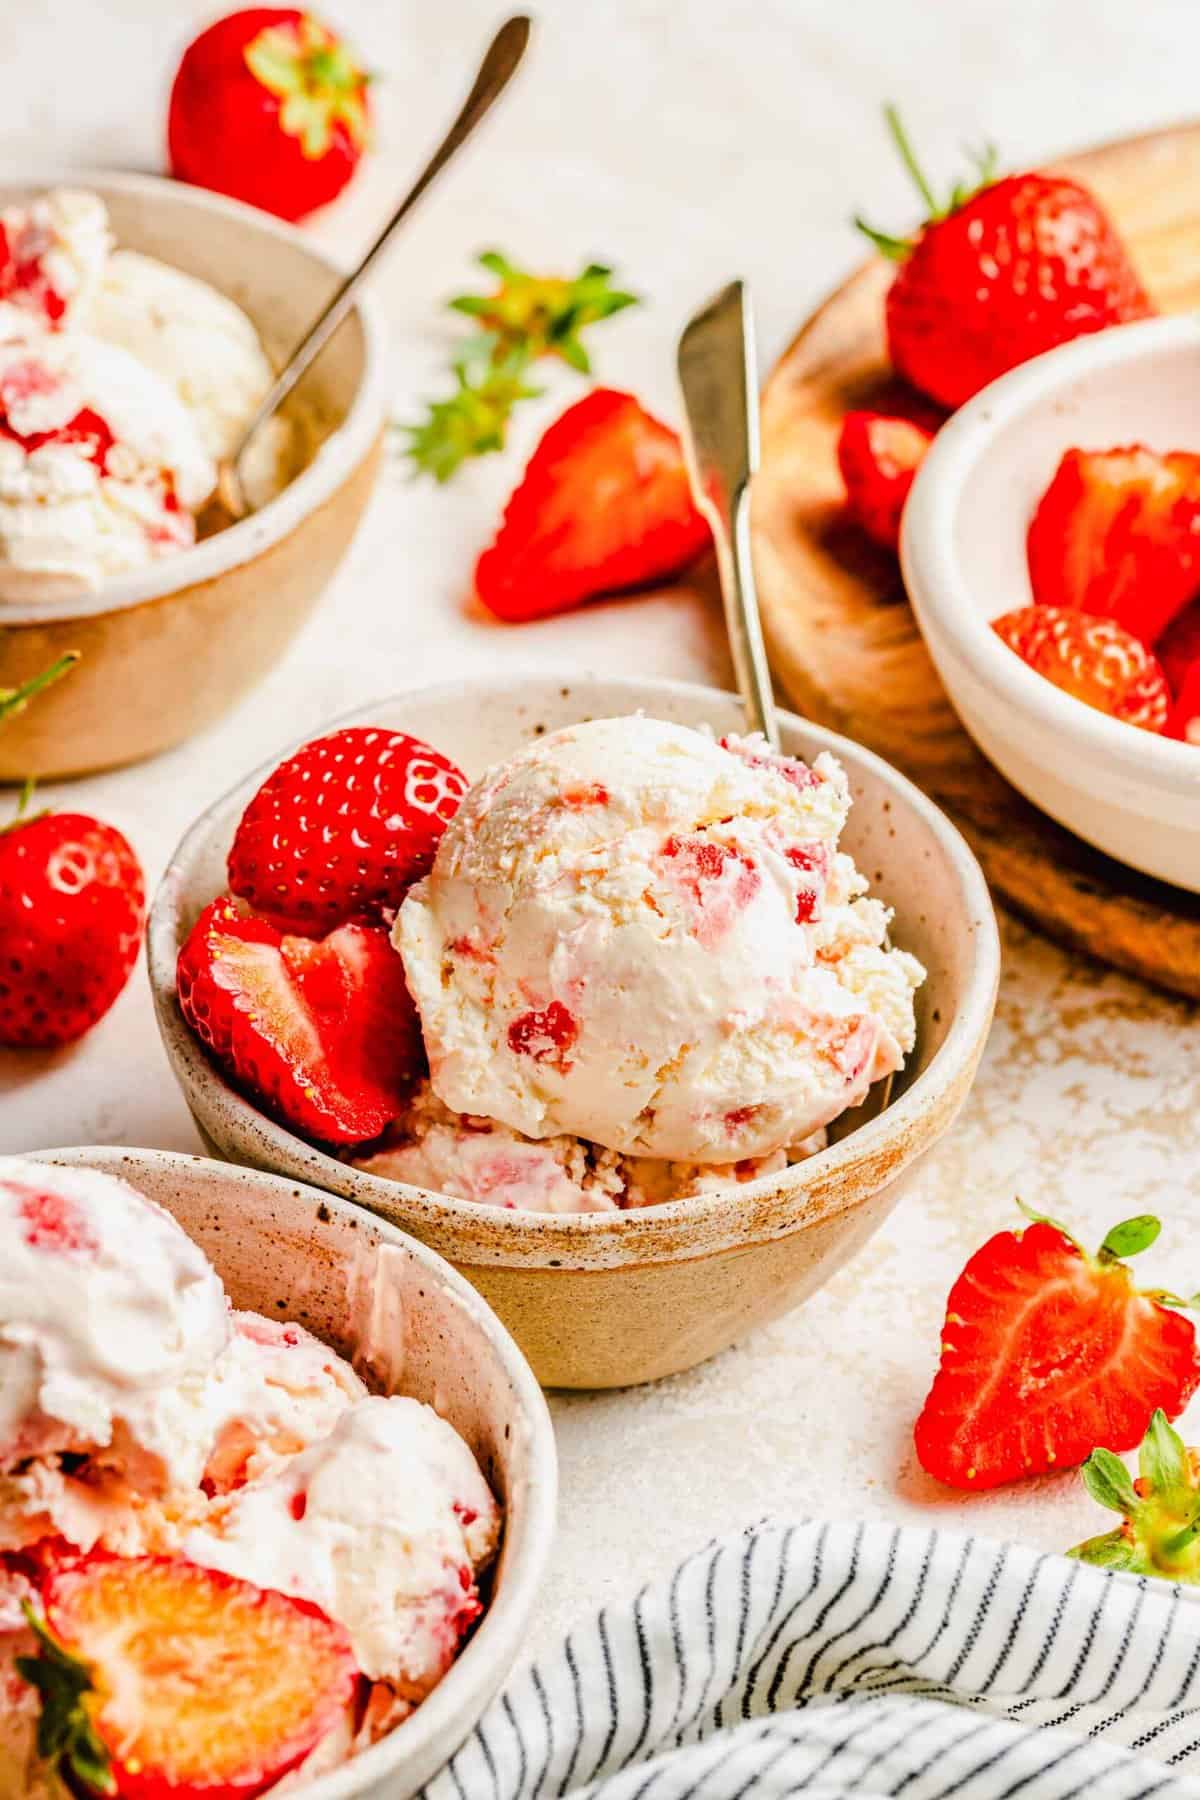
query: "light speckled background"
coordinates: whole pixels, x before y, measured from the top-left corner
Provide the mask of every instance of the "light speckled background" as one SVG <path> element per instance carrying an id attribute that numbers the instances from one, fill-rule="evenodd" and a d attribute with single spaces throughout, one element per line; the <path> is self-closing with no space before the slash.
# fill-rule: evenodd
<path id="1" fill-rule="evenodd" d="M 846 216 L 857 205 L 886 225 L 912 216 L 877 120 L 882 98 L 903 102 L 933 167 L 949 173 L 960 142 L 992 135 L 1018 161 L 1193 113 L 1200 17 L 1190 0 L 1009 0 L 757 0 L 753 7 L 657 0 L 544 0 L 535 52 L 510 105 L 418 217 L 381 280 L 395 335 L 397 411 L 438 388 L 449 339 L 437 302 L 467 277 L 469 254 L 493 243 L 532 263 L 567 267 L 591 255 L 610 260 L 651 302 L 596 334 L 598 370 L 673 414 L 672 341 L 689 309 L 735 271 L 754 282 L 764 364 L 859 254 Z M 1171 1221 L 1149 1264 L 1165 1282 L 1200 1287 L 1196 1012 L 1073 961 L 1012 925 L 998 1021 L 973 1100 L 911 1198 L 859 1259 L 806 1308 L 702 1369 L 641 1392 L 556 1399 L 563 1466 L 562 1525 L 538 1635 L 601 1600 L 618 1597 L 711 1534 L 770 1512 L 864 1513 L 969 1523 L 1052 1547 L 1081 1536 L 1095 1516 L 1069 1477 L 962 1506 L 914 1469 L 907 1434 L 930 1374 L 946 1290 L 969 1249 L 1011 1218 L 1015 1191 L 1096 1235 L 1121 1216 L 1154 1207 Z M 712 601 L 682 594 L 607 606 L 523 630 L 503 630 L 463 611 L 462 590 L 522 454 L 575 386 L 557 375 L 516 432 L 512 455 L 474 468 L 443 493 L 389 469 L 351 556 L 318 615 L 262 689 L 213 732 L 152 765 L 46 795 L 114 818 L 137 843 L 152 881 L 194 812 L 285 741 L 378 692 L 455 674 L 537 666 L 729 679 Z M 25 176 L 41 161 L 158 167 L 161 97 L 176 53 L 210 9 L 191 0 L 56 0 L 23 12 L 8 45 L 0 161 Z M 194 1149 L 196 1140 L 161 1056 L 141 972 L 108 1019 L 77 1051 L 46 1059 L 0 1055 L 0 1150 L 96 1141 Z M 360 245 L 462 95 L 467 69 L 499 15 L 493 0 L 342 0 L 335 10 L 379 73 L 379 148 L 369 172 L 314 235 L 346 255 Z"/>

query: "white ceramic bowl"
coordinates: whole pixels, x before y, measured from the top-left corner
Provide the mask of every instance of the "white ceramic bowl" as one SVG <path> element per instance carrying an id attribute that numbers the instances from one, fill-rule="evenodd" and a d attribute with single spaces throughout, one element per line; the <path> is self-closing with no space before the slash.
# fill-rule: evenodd
<path id="1" fill-rule="evenodd" d="M 924 961 L 929 978 L 918 996 L 918 1044 L 888 1109 L 796 1168 L 730 1189 L 633 1212 L 554 1216 L 476 1205 L 354 1170 L 268 1118 L 228 1085 L 181 1018 L 174 977 L 179 948 L 202 908 L 226 886 L 225 857 L 240 815 L 269 768 L 260 769 L 198 819 L 174 855 L 154 903 L 148 933 L 148 960 L 159 1023 L 170 1062 L 202 1133 L 223 1155 L 323 1185 L 395 1220 L 454 1262 L 496 1308 L 547 1385 L 620 1386 L 689 1367 L 805 1298 L 833 1274 L 889 1213 L 924 1153 L 951 1123 L 970 1085 L 991 1019 L 1000 958 L 995 920 L 981 872 L 957 831 L 911 783 L 863 748 L 783 714 L 784 747 L 807 758 L 830 748 L 846 766 L 855 799 L 845 840 L 865 874 L 897 910 L 892 935 Z M 500 683 L 460 683 L 393 696 L 337 723 L 372 723 L 410 732 L 442 748 L 474 777 L 534 735 L 585 719 L 637 712 L 721 732 L 742 728 L 741 706 L 728 692 L 671 682 L 531 676 Z"/>
<path id="2" fill-rule="evenodd" d="M 1200 893 L 1200 749 L 1121 724 L 1063 692 L 1029 668 L 995 636 L 988 621 L 1032 601 L 1026 555 L 1027 525 L 1065 450 L 1075 446 L 1100 450 L 1141 441 L 1158 450 L 1200 450 L 1200 319 L 1179 317 L 1126 326 L 1078 340 L 1014 369 L 977 395 L 942 427 L 919 472 L 904 514 L 901 551 L 906 588 L 938 672 L 965 726 L 994 764 L 1029 800 L 1093 845 L 1145 873 Z"/>
<path id="3" fill-rule="evenodd" d="M 0 686 L 16 686 L 69 649 L 81 651 L 80 667 L 26 712 L 7 723 L 0 744 L 0 780 L 82 773 L 149 755 L 180 741 L 227 709 L 275 662 L 311 611 L 353 534 L 377 473 L 389 393 L 382 323 L 370 294 L 362 296 L 296 391 L 317 446 L 314 457 L 276 498 L 250 517 L 184 550 L 81 596 L 36 604 L 0 605 Z M 118 244 L 153 256 L 211 284 L 239 304 L 257 327 L 270 356 L 281 362 L 340 280 L 340 271 L 301 232 L 237 201 L 162 178 L 97 171 L 47 170 L 0 183 L 0 205 L 21 201 L 54 185 L 86 186 L 104 199 Z"/>
<path id="4" fill-rule="evenodd" d="M 95 1167 L 121 1177 L 169 1210 L 212 1261 L 237 1307 L 298 1321 L 352 1360 L 371 1345 L 370 1362 L 358 1364 L 372 1386 L 413 1396 L 433 1406 L 464 1436 L 505 1509 L 504 1537 L 486 1616 L 440 1684 L 408 1720 L 362 1755 L 293 1792 L 304 1800 L 344 1800 L 372 1794 L 407 1800 L 451 1757 L 506 1679 L 524 1644 L 552 1542 L 556 1499 L 556 1455 L 553 1431 L 543 1396 L 519 1350 L 479 1295 L 437 1255 L 389 1225 L 332 1196 L 289 1180 L 195 1157 L 137 1149 L 82 1147 L 39 1153 L 37 1161 Z"/>

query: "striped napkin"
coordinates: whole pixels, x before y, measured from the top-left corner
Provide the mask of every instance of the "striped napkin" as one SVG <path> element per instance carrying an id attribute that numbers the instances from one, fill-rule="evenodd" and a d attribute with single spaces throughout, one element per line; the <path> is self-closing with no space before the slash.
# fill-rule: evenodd
<path id="1" fill-rule="evenodd" d="M 776 1800 L 802 1792 L 813 1800 L 905 1796 L 905 1800 L 1073 1800 L 1200 1800 L 1200 1608 L 1193 1593 L 985 1539 L 874 1524 L 808 1522 L 790 1527 L 767 1523 L 708 1546 L 624 1608 L 606 1610 L 516 1677 L 449 1765 L 425 1790 L 425 1800 L 527 1800 L 566 1795 L 598 1800 Z"/>

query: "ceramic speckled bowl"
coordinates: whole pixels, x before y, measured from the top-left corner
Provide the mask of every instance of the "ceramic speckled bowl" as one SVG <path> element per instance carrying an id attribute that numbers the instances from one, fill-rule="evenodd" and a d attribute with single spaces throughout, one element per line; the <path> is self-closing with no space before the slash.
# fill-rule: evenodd
<path id="1" fill-rule="evenodd" d="M 0 733 L 0 781 L 81 774 L 147 757 L 182 741 L 229 709 L 271 668 L 309 615 L 352 538 L 379 468 L 387 391 L 380 326 L 369 295 L 360 301 L 296 391 L 317 445 L 315 456 L 281 494 L 249 519 L 81 598 L 20 606 L 0 604 L 0 688 L 17 686 L 72 649 L 82 653 L 79 667 Z M 0 183 L 0 206 L 58 184 L 86 186 L 105 200 L 118 242 L 204 279 L 243 306 L 260 331 L 269 354 L 281 361 L 332 291 L 340 272 L 296 230 L 225 197 L 151 176 L 59 171 L 25 183 Z"/>
<path id="2" fill-rule="evenodd" d="M 85 1147 L 40 1153 L 37 1161 L 95 1167 L 121 1177 L 170 1211 L 212 1261 L 237 1307 L 298 1321 L 356 1363 L 370 1384 L 381 1391 L 406 1393 L 435 1407 L 466 1439 L 505 1510 L 504 1538 L 485 1618 L 443 1680 L 409 1719 L 365 1753 L 333 1772 L 293 1790 L 305 1800 L 345 1800 L 370 1794 L 408 1800 L 453 1754 L 507 1677 L 524 1642 L 553 1539 L 557 1470 L 553 1431 L 543 1397 L 517 1347 L 476 1293 L 435 1255 L 388 1224 L 321 1192 L 285 1179 L 195 1157 L 156 1151 Z"/>
<path id="3" fill-rule="evenodd" d="M 991 1020 L 1000 961 L 995 918 L 980 871 L 960 836 L 931 802 L 881 760 L 846 740 L 783 714 L 784 747 L 807 758 L 830 748 L 846 766 L 855 798 L 844 844 L 896 911 L 892 937 L 923 960 L 929 977 L 918 997 L 919 1044 L 887 1110 L 800 1166 L 731 1190 L 634 1212 L 560 1217 L 513 1212 L 452 1199 L 355 1171 L 273 1122 L 227 1084 L 183 1022 L 174 992 L 177 952 L 199 912 L 224 887 L 226 852 L 242 810 L 268 770 L 259 770 L 202 816 L 177 850 L 155 900 L 149 928 L 149 969 L 167 1054 L 203 1136 L 223 1155 L 324 1186 L 402 1225 L 450 1259 L 494 1305 L 547 1385 L 614 1386 L 644 1381 L 692 1366 L 807 1297 L 853 1254 L 895 1205 L 921 1156 L 951 1123 L 970 1086 Z M 494 684 L 459 684 L 394 696 L 338 722 L 400 727 L 439 746 L 474 776 L 536 734 L 585 719 L 636 712 L 724 731 L 741 729 L 741 706 L 723 691 L 666 682 L 541 676 Z"/>

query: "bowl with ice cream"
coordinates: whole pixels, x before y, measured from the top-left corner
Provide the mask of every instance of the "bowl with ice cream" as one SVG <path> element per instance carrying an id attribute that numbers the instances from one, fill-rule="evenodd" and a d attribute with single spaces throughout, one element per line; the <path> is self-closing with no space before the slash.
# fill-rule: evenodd
<path id="1" fill-rule="evenodd" d="M 73 678 L 9 724 L 0 751 L 0 780 L 75 774 L 138 759 L 181 741 L 226 710 L 272 666 L 312 609 L 353 535 L 377 472 L 386 404 L 380 329 L 369 299 L 360 301 L 285 408 L 257 437 L 248 465 L 249 489 L 258 511 L 231 526 L 210 506 L 219 458 L 231 450 L 278 366 L 336 284 L 338 271 L 299 232 L 233 200 L 154 177 L 87 172 L 86 177 L 0 185 L 0 687 L 15 687 L 71 650 L 82 654 Z"/>
<path id="2" fill-rule="evenodd" d="M 423 1246 L 329 1195 L 258 1173 L 169 1153 L 85 1148 L 0 1160 L 0 1791 L 16 1800 L 85 1791 L 107 1770 L 117 1793 L 260 1793 L 280 1782 L 317 1800 L 370 1792 L 409 1796 L 450 1756 L 507 1673 L 523 1642 L 552 1537 L 555 1497 L 554 1439 L 543 1399 L 517 1348 L 473 1290 Z M 65 1666 L 89 1717 L 68 1767 L 50 1766 L 36 1748 L 39 1717 L 58 1718 Z"/>
<path id="3" fill-rule="evenodd" d="M 157 894 L 149 930 L 149 967 L 166 1051 L 203 1135 L 220 1154 L 325 1186 L 398 1222 L 451 1259 L 496 1307 L 547 1385 L 624 1385 L 691 1366 L 815 1291 L 876 1228 L 965 1098 L 990 1024 L 999 964 L 995 920 L 979 870 L 955 829 L 910 784 L 868 751 L 788 717 L 782 757 L 744 735 L 737 700 L 717 690 L 649 680 L 528 678 L 417 691 L 372 706 L 216 803 L 183 839 Z"/>
<path id="4" fill-rule="evenodd" d="M 891 772 L 848 745 L 792 724 L 785 757 L 741 735 L 731 697 L 663 684 L 546 681 L 403 696 L 321 739 L 221 803 L 186 839 L 164 882 L 151 928 L 151 971 L 169 1051 L 203 1131 L 224 1153 L 309 1173 L 435 1239 L 511 1320 L 544 1380 L 581 1385 L 627 1382 L 687 1365 L 817 1286 L 884 1213 L 908 1167 L 946 1124 L 966 1087 L 990 1016 L 996 969 L 995 925 L 975 866 L 950 826 Z M 899 1097 L 872 1121 L 857 1110 L 895 1076 Z"/>

